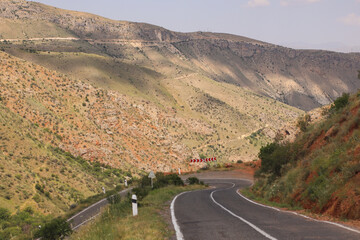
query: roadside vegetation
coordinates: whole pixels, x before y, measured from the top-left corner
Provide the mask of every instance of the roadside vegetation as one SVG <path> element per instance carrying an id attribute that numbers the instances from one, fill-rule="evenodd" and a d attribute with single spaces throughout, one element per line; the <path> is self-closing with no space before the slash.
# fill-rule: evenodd
<path id="1" fill-rule="evenodd" d="M 286 206 L 292 208 L 304 208 L 316 213 L 324 213 L 339 218 L 360 220 L 360 132 L 359 128 L 360 122 L 360 92 L 354 95 L 344 94 L 333 102 L 330 108 L 323 109 L 324 120 L 312 125 L 308 116 L 299 119 L 298 124 L 301 132 L 294 142 L 273 142 L 261 148 L 259 155 L 262 167 L 255 173 L 256 183 L 249 191 L 243 191 L 247 195 L 263 202 L 270 201 L 275 202 L 281 206 Z"/>
<path id="2" fill-rule="evenodd" d="M 73 234 L 70 239 L 83 240 L 126 239 L 137 239 L 141 240 L 146 239 L 169 239 L 173 234 L 173 232 L 164 218 L 168 209 L 170 200 L 176 195 L 182 192 L 206 188 L 204 185 L 195 184 L 200 183 L 198 179 L 193 178 L 188 182 L 192 183 L 186 187 L 183 182 L 176 174 L 166 175 L 157 172 L 153 190 L 151 189 L 150 180 L 146 175 L 140 180 L 138 186 L 133 192 L 137 194 L 139 210 L 138 216 L 134 217 L 132 215 L 130 195 L 125 199 L 115 198 L 116 200 L 104 210 L 104 213 L 96 220 Z"/>

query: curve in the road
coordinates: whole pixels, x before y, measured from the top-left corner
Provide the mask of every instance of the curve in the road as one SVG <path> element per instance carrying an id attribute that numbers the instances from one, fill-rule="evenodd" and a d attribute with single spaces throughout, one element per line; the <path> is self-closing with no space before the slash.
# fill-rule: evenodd
<path id="1" fill-rule="evenodd" d="M 223 239 L 328 239 L 360 239 L 359 231 L 347 227 L 339 224 L 311 219 L 309 217 L 296 215 L 291 212 L 281 210 L 263 205 L 262 206 L 240 195 L 236 190 L 251 185 L 246 180 L 232 179 L 217 179 L 219 180 L 202 179 L 212 186 L 216 186 L 216 189 L 211 189 L 184 193 L 179 195 L 172 201 L 171 208 L 172 218 L 178 240 L 204 239 L 208 240 Z"/>
<path id="2" fill-rule="evenodd" d="M 267 238 L 271 240 L 278 240 L 272 236 L 261 229 L 255 225 L 241 217 L 237 215 L 219 203 L 214 199 L 213 194 L 216 192 L 225 190 L 230 189 L 235 187 L 235 183 L 231 183 L 232 185 L 230 188 L 217 190 L 211 192 L 210 197 L 212 201 L 220 207 L 231 215 L 237 218 L 245 223 Z"/>

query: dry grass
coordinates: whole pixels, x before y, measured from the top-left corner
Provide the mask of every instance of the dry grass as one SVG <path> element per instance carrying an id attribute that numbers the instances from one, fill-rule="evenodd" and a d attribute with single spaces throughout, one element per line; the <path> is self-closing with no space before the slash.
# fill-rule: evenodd
<path id="1" fill-rule="evenodd" d="M 131 215 L 131 207 L 128 201 L 115 205 L 110 206 L 101 217 L 83 228 L 71 236 L 71 239 L 79 240 L 84 239 L 88 240 L 105 239 L 113 240 L 118 239 L 134 239 L 142 240 L 145 239 L 169 239 L 174 234 L 173 231 L 169 229 L 167 224 L 160 214 L 163 208 L 168 208 L 169 206 L 168 201 L 180 192 L 194 190 L 204 188 L 200 186 L 190 186 L 184 187 L 168 186 L 170 187 L 161 188 L 150 192 L 148 196 L 144 198 L 141 203 L 143 206 L 139 208 L 139 214 L 136 218 Z"/>

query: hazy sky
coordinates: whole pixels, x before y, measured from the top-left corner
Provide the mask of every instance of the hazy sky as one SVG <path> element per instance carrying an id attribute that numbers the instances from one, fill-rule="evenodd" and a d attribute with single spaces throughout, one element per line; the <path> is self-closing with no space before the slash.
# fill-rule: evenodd
<path id="1" fill-rule="evenodd" d="M 171 30 L 184 32 L 201 31 L 222 32 L 245 36 L 272 43 L 300 48 L 318 48 L 348 51 L 353 50 L 360 51 L 360 0 L 125 0 L 36 0 L 40 2 L 62 8 L 88 12 L 107 17 L 112 19 L 151 23 Z"/>

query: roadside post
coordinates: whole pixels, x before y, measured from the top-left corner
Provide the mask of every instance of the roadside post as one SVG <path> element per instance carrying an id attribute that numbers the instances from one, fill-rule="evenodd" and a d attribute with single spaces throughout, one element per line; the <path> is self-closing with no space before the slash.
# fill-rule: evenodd
<path id="1" fill-rule="evenodd" d="M 132 203 L 132 206 L 133 216 L 137 216 L 138 214 L 138 209 L 137 198 L 135 194 L 132 195 L 132 201 L 131 199 Z"/>
<path id="2" fill-rule="evenodd" d="M 125 178 L 124 182 L 124 186 L 127 187 L 128 187 L 127 180 Z"/>
<path id="3" fill-rule="evenodd" d="M 151 179 L 151 186 L 153 189 L 153 179 L 156 178 L 156 177 L 153 171 L 151 171 L 148 177 Z"/>
<path id="4" fill-rule="evenodd" d="M 103 193 L 104 195 L 106 192 L 105 187 L 102 187 Z"/>
<path id="5" fill-rule="evenodd" d="M 181 169 L 179 167 L 178 172 L 180 176 L 181 174 Z"/>

